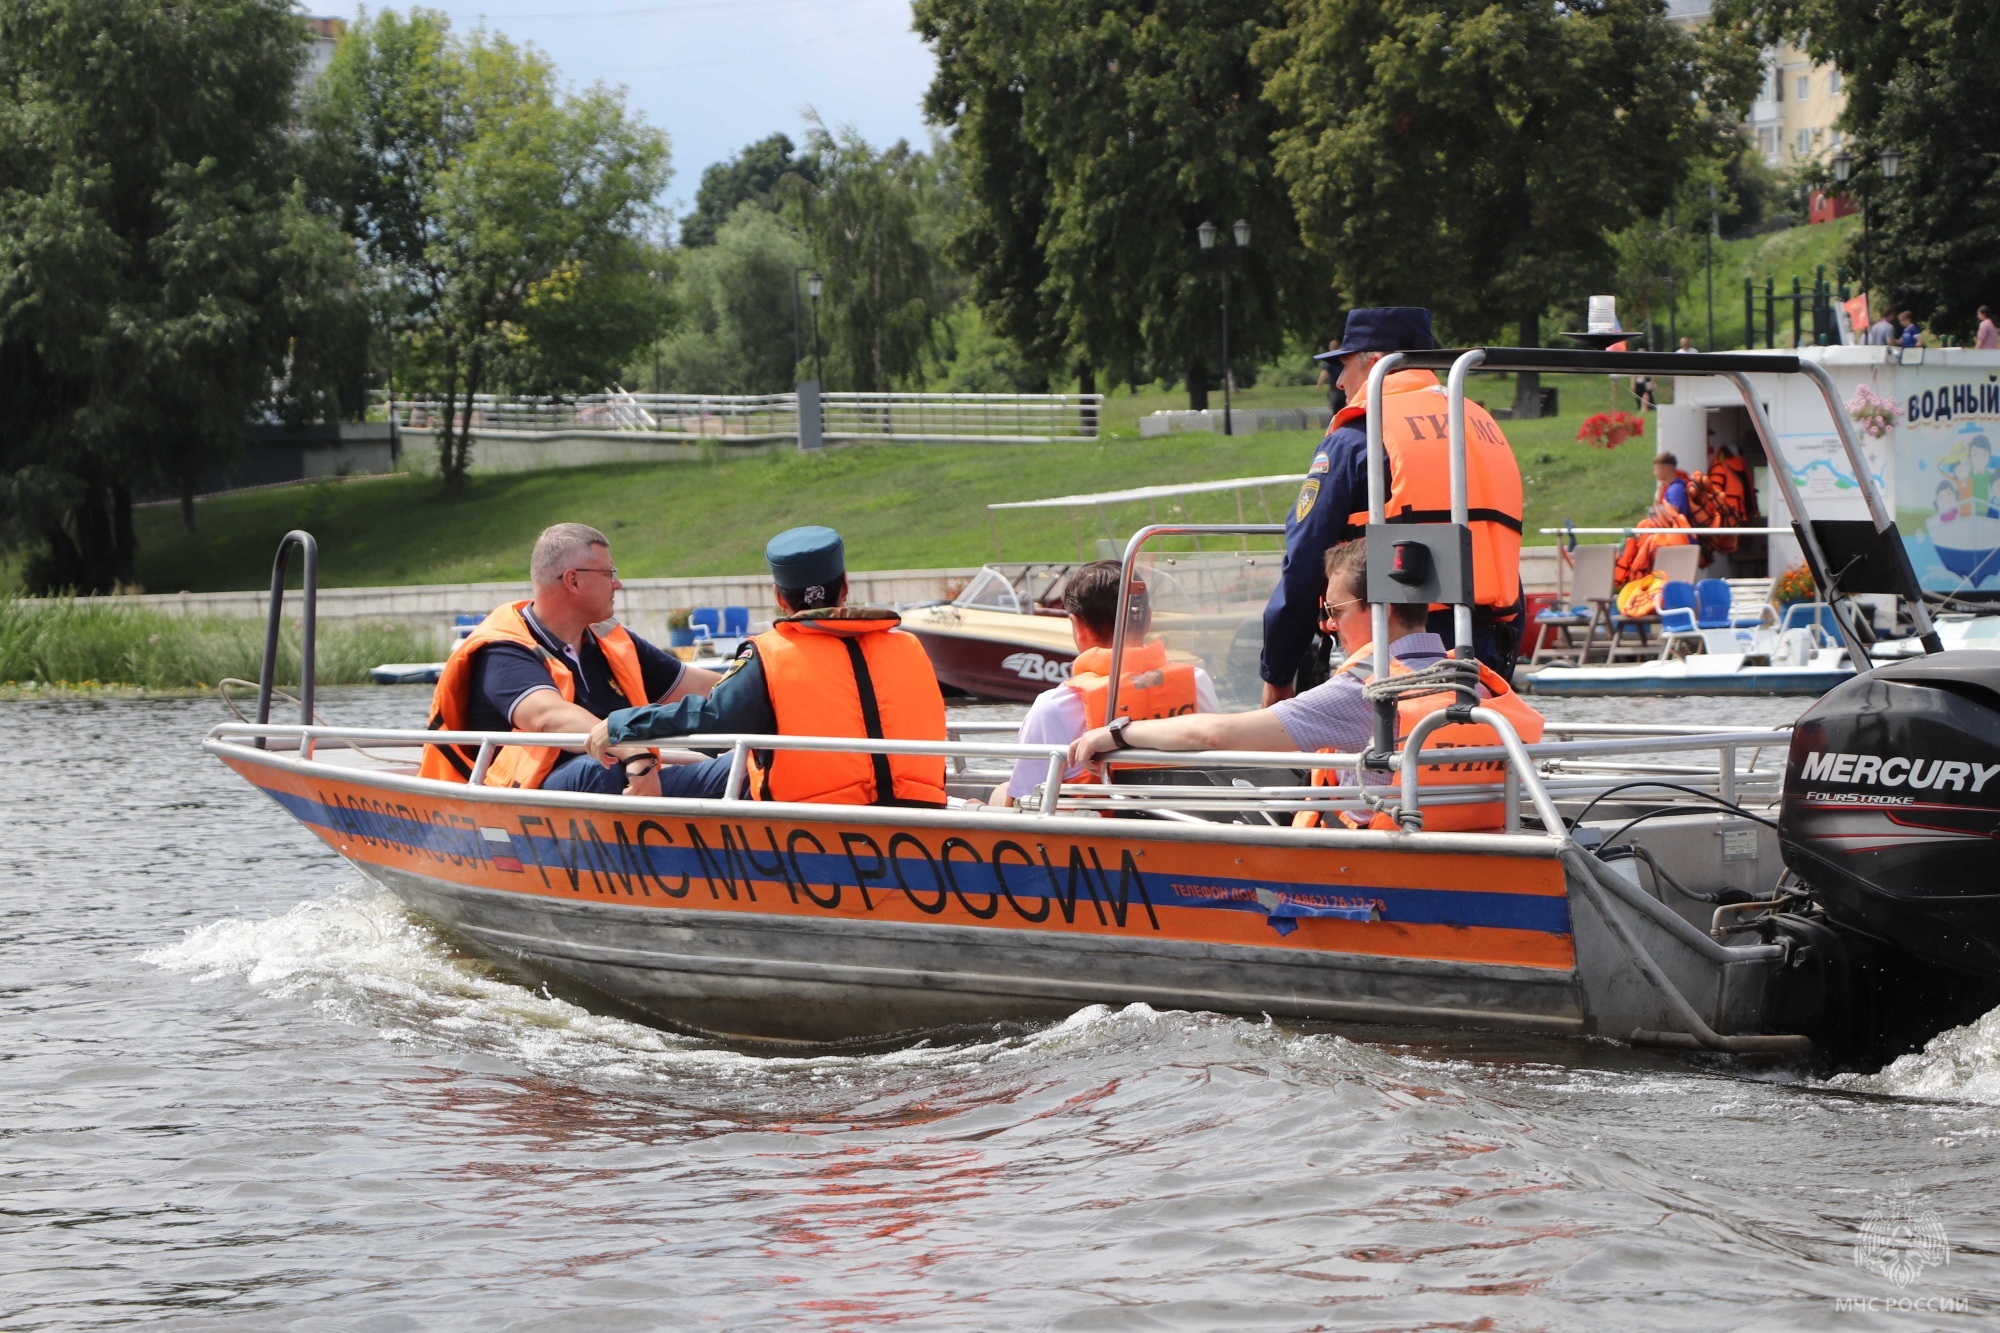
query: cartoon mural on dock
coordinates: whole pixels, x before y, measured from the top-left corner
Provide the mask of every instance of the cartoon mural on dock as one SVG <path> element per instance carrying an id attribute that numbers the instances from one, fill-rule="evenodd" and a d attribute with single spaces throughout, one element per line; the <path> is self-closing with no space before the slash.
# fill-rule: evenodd
<path id="1" fill-rule="evenodd" d="M 1928 590 L 1947 593 L 2000 591 L 2000 460 L 1996 460 L 1994 441 L 2000 438 L 2000 374 L 1942 367 L 1929 374 L 1904 367 L 1900 385 L 1905 391 L 1894 435 L 1899 522 L 1919 581 Z"/>

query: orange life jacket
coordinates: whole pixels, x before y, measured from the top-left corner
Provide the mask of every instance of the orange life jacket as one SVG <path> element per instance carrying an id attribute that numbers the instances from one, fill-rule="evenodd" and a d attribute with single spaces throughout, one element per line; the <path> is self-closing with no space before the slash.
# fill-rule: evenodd
<path id="1" fill-rule="evenodd" d="M 1478 683 L 1489 694 L 1477 706 L 1498 712 L 1507 719 L 1525 745 L 1540 741 L 1546 720 L 1509 687 L 1504 679 L 1481 663 Z M 1497 796 L 1493 800 L 1432 806 L 1423 812 L 1423 829 L 1434 832 L 1489 831 L 1505 827 L 1505 802 Z M 1434 793 L 1458 786 L 1498 783 L 1504 776 L 1504 761 L 1495 760 L 1454 763 L 1445 759 L 1418 765 L 1419 808 L 1426 790 Z M 1425 737 L 1424 755 L 1454 748 L 1495 747 L 1501 743 L 1497 731 L 1485 723 L 1447 723 Z M 1460 701 L 1461 695 L 1450 689 L 1403 699 L 1398 702 L 1396 739 L 1404 741 L 1423 717 Z M 1359 673 L 1371 677 L 1372 644 L 1349 656 L 1334 674 Z M 1341 818 L 1351 827 L 1397 830 L 1401 824 L 1379 811 L 1365 823 L 1344 812 Z M 1293 827 L 1319 827 L 1322 822 L 1318 811 L 1297 811 Z M 1338 779 L 1332 770 L 1314 770 L 1313 786 L 1333 785 Z M 1412 669 L 1398 659 L 1391 659 L 1391 676 L 1409 674 Z"/>
<path id="2" fill-rule="evenodd" d="M 1712 494 L 1712 500 L 1701 501 L 1703 508 L 1713 513 L 1713 521 L 1694 519 L 1693 526 L 1736 526 L 1746 524 L 1754 510 L 1754 500 L 1749 485 L 1746 466 L 1740 457 L 1729 456 L 1717 460 L 1714 467 L 1705 473 L 1698 473 L 1690 480 L 1689 491 L 1691 518 L 1697 507 L 1697 483 Z M 1740 538 L 1730 536 L 1701 538 L 1704 549 L 1731 555 L 1739 548 Z"/>
<path id="3" fill-rule="evenodd" d="M 1441 523 L 1451 521 L 1447 396 L 1432 371 L 1412 370 L 1392 372 L 1384 381 L 1383 439 L 1389 467 L 1389 489 L 1384 516 L 1389 523 Z M 1467 495 L 1472 542 L 1476 605 L 1510 613 L 1518 602 L 1523 496 L 1519 466 L 1503 433 L 1484 408 L 1469 399 L 1465 402 Z M 1364 416 L 1369 408 L 1364 395 L 1332 418 L 1335 428 Z M 1369 519 L 1366 508 L 1349 515 L 1347 536 L 1359 536 Z"/>
<path id="4" fill-rule="evenodd" d="M 1195 669 L 1191 664 L 1169 661 L 1164 642 L 1156 641 L 1126 648 L 1118 691 L 1118 715 L 1144 720 L 1195 713 L 1197 696 Z M 1092 729 L 1105 725 L 1111 654 L 1109 648 L 1093 648 L 1077 654 L 1072 675 L 1062 687 L 1076 690 L 1083 697 L 1087 728 Z"/>
<path id="5" fill-rule="evenodd" d="M 1658 505 L 1650 515 L 1635 526 L 1643 531 L 1627 538 L 1614 562 L 1613 581 L 1615 588 L 1622 588 L 1628 583 L 1651 572 L 1656 551 L 1660 546 L 1689 544 L 1695 538 L 1671 530 L 1691 527 L 1685 516 L 1670 506 Z"/>
<path id="6" fill-rule="evenodd" d="M 526 599 L 497 607 L 449 656 L 434 692 L 429 729 L 451 731 L 468 729 L 472 664 L 476 651 L 490 642 L 514 643 L 531 650 L 548 670 L 557 691 L 566 702 L 575 702 L 575 679 L 562 655 L 549 653 L 534 636 L 521 613 L 531 603 Z M 553 747 L 505 746 L 498 749 L 482 779 L 486 786 L 537 788 L 564 753 Z M 632 706 L 649 703 L 635 644 L 623 626 L 613 625 L 596 635 L 617 687 Z M 424 750 L 418 775 L 444 781 L 469 782 L 476 760 L 478 748 L 453 745 L 427 745 Z"/>
<path id="7" fill-rule="evenodd" d="M 788 616 L 754 637 L 779 735 L 941 741 L 946 737 L 945 704 L 931 663 L 917 638 L 898 629 L 900 618 L 895 612 L 850 607 Z M 945 757 L 774 750 L 751 755 L 751 791 L 754 799 L 863 805 L 945 805 Z"/>
<path id="8" fill-rule="evenodd" d="M 1742 524 L 1746 516 L 1739 496 L 1728 484 L 1733 480 L 1740 488 L 1740 480 L 1719 469 L 1713 472 L 1695 472 L 1686 479 L 1689 524 L 1694 527 L 1733 527 Z M 1738 548 L 1738 538 L 1731 536 L 1704 536 L 1698 539 L 1705 551 L 1732 553 Z"/>
<path id="9" fill-rule="evenodd" d="M 1756 512 L 1755 498 L 1750 483 L 1747 465 L 1741 457 L 1732 455 L 1718 459 L 1709 473 L 1710 478 L 1719 484 L 1734 502 L 1739 512 L 1746 516 Z"/>

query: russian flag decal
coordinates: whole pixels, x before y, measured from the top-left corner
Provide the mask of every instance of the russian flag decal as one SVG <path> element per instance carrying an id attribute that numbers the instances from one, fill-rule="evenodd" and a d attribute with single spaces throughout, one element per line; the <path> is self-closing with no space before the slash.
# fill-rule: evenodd
<path id="1" fill-rule="evenodd" d="M 508 872 L 521 873 L 523 868 L 514 848 L 511 835 L 504 829 L 481 826 L 480 832 L 490 858 L 497 869 Z"/>

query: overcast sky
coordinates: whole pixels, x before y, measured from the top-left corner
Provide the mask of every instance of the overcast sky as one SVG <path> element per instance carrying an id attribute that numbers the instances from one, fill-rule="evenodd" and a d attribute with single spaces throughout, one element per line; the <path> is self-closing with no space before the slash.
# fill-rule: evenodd
<path id="1" fill-rule="evenodd" d="M 462 30 L 482 26 L 538 47 L 552 58 L 564 79 L 577 87 L 596 82 L 625 87 L 629 106 L 671 135 L 675 175 L 667 193 L 676 215 L 689 211 L 703 168 L 778 130 L 799 142 L 808 108 L 836 128 L 850 125 L 878 147 L 903 137 L 921 145 L 928 134 L 919 105 L 933 68 L 930 53 L 911 30 L 909 0 L 567 0 L 496 0 L 427 0 Z M 340 6 L 308 2 L 311 13 L 341 14 Z"/>

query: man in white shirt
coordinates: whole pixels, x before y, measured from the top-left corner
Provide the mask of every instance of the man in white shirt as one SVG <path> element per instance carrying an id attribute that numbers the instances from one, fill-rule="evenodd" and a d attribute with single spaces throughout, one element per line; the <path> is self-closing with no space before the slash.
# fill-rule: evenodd
<path id="1" fill-rule="evenodd" d="M 1169 660 L 1163 643 L 1147 641 L 1151 612 L 1145 586 L 1135 580 L 1128 597 L 1120 594 L 1121 564 L 1107 559 L 1074 569 L 1065 585 L 1064 604 L 1079 653 L 1071 679 L 1038 695 L 1021 725 L 1018 738 L 1022 744 L 1068 745 L 1103 722 L 1108 693 L 1109 657 L 1121 608 L 1127 617 L 1126 650 L 1119 681 L 1118 714 L 1139 719 L 1221 711 L 1212 679 L 1202 668 Z M 996 788 L 991 799 L 995 805 L 1017 804 L 1028 799 L 1047 776 L 1047 762 L 1037 759 L 1018 760 L 1012 779 Z M 1085 775 L 1082 765 L 1071 765 L 1064 780 L 1077 781 Z"/>

